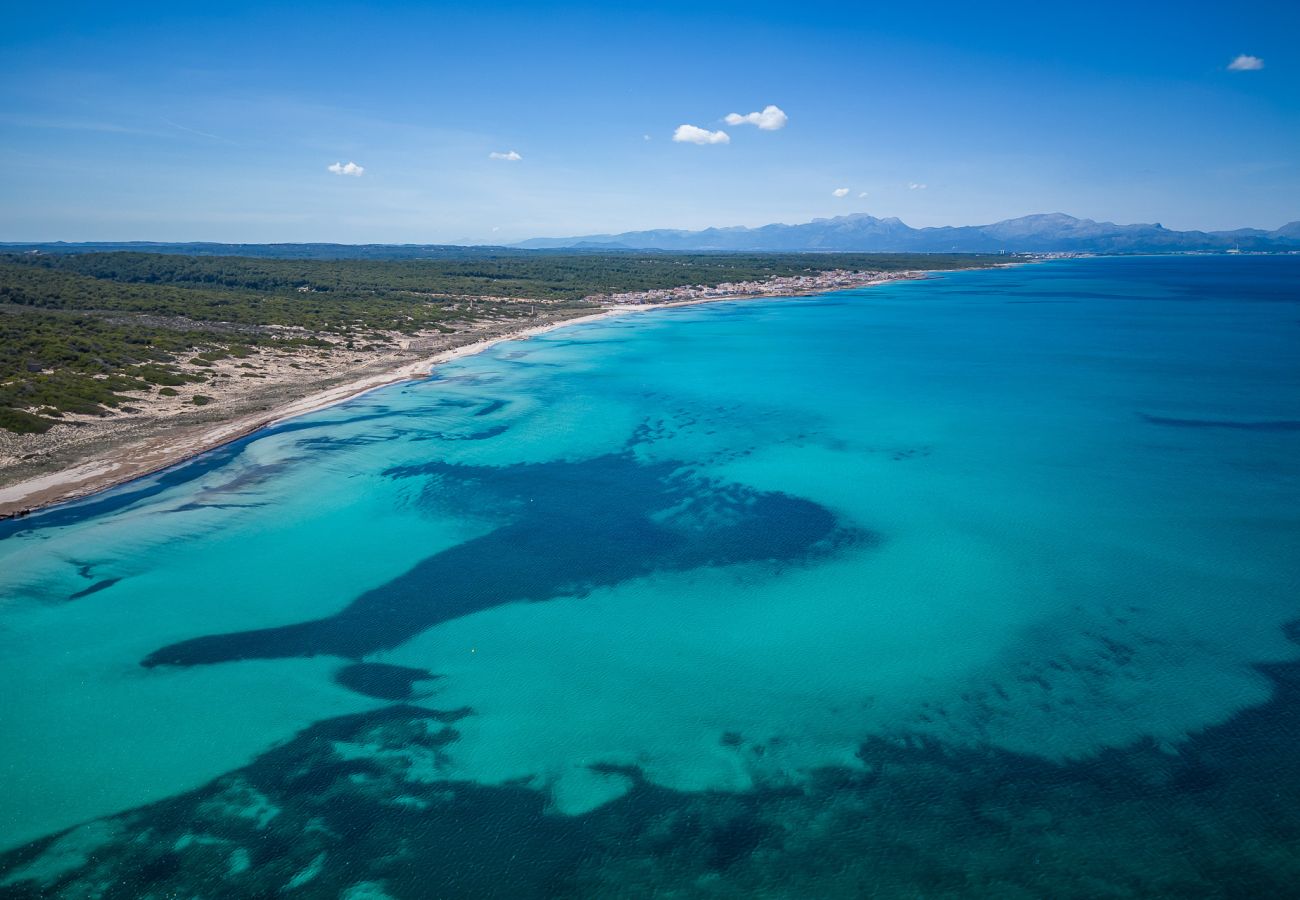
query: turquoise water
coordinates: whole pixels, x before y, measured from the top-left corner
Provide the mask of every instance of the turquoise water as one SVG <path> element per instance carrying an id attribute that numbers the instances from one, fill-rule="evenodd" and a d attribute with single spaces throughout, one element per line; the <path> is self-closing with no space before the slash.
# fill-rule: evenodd
<path id="1" fill-rule="evenodd" d="M 1300 258 L 1192 257 L 1071 260 L 795 299 L 692 306 L 577 325 L 444 366 L 430 380 L 379 390 L 85 501 L 0 525 L 0 896 L 268 895 L 286 889 L 303 896 L 1112 896 L 1269 894 L 1300 882 L 1300 487 Z"/>

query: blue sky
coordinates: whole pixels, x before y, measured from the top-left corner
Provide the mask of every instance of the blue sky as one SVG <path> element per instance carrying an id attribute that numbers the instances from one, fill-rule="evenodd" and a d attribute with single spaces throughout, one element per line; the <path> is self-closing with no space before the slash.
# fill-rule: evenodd
<path id="1" fill-rule="evenodd" d="M 1157 221 L 1174 228 L 1276 227 L 1300 215 L 1300 3 L 944 3 L 348 4 L 280 5 L 231 2 L 220 4 L 30 4 L 8 12 L 0 46 L 0 240 L 135 240 L 410 242 L 505 242 L 531 237 L 649 228 L 794 222 L 852 212 L 899 217 L 912 225 L 972 224 L 1050 210 L 1122 222 Z M 784 128 L 725 123 L 727 114 L 759 112 L 771 104 L 785 113 Z M 681 124 L 728 136 L 708 145 L 672 140 Z M 1263 68 L 1228 69 L 1244 53 Z M 363 167 L 360 175 L 328 170 L 334 163 Z"/>

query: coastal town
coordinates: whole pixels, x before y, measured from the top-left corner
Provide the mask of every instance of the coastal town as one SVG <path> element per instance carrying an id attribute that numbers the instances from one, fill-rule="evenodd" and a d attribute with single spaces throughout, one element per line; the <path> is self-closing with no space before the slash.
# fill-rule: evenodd
<path id="1" fill-rule="evenodd" d="M 698 284 L 669 288 L 594 295 L 584 298 L 589 303 L 612 306 L 634 306 L 730 299 L 747 299 L 761 297 L 791 297 L 832 290 L 842 290 L 889 281 L 925 277 L 922 271 L 900 271 L 890 272 L 836 269 L 795 276 L 775 276 L 767 279 L 727 282 L 712 286 Z"/>

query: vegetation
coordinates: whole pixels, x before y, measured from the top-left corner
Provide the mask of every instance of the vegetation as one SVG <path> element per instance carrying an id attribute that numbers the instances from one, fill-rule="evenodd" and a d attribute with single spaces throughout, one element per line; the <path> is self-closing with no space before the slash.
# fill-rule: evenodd
<path id="1" fill-rule="evenodd" d="M 160 312 L 159 303 L 173 309 L 181 297 L 180 286 L 208 289 L 191 297 L 197 312 L 225 312 L 229 321 L 273 321 L 303 317 L 327 309 L 326 318 L 339 318 L 333 311 L 345 308 L 359 319 L 381 316 L 379 309 L 342 307 L 349 300 L 411 302 L 410 294 L 438 297 L 477 296 L 573 301 L 595 294 L 797 275 L 840 268 L 890 271 L 911 268 L 944 269 L 971 266 L 971 255 L 863 254 L 671 254 L 651 253 L 541 255 L 519 253 L 440 260 L 330 260 L 264 259 L 115 252 L 66 255 L 17 255 L 8 259 L 35 271 L 83 276 L 120 285 L 167 285 L 172 289 L 160 295 L 118 287 L 119 302 Z M 67 291 L 90 290 L 84 283 L 68 282 Z M 278 301 L 266 304 L 268 291 Z"/>
<path id="2" fill-rule="evenodd" d="M 413 258 L 275 258 L 271 256 L 246 257 L 133 252 L 0 253 L 0 429 L 23 433 L 43 433 L 64 413 L 99 414 L 122 403 L 124 394 L 161 388 L 159 395 L 176 396 L 175 388 L 205 379 L 180 367 L 211 368 L 217 360 L 248 358 L 255 350 L 342 346 L 360 352 L 374 349 L 387 333 L 450 332 L 478 318 L 510 319 L 532 316 L 540 303 L 552 308 L 578 305 L 591 295 L 806 274 L 840 268 L 877 270 L 966 268 L 986 261 L 969 255 L 564 253 L 442 248 L 409 248 Z M 192 401 L 200 406 L 209 399 L 197 394 Z"/>

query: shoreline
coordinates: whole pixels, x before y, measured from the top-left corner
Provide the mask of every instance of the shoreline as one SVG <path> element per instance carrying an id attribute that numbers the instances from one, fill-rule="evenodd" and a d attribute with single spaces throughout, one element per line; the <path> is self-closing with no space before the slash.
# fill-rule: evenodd
<path id="1" fill-rule="evenodd" d="M 0 520 L 23 517 L 65 502 L 72 502 L 186 462 L 202 454 L 297 417 L 326 409 L 383 387 L 429 377 L 437 366 L 484 352 L 501 343 L 526 339 L 570 326 L 614 317 L 704 304 L 807 297 L 899 281 L 924 279 L 934 274 L 928 271 L 917 270 L 879 275 L 860 284 L 829 290 L 713 296 L 654 303 L 603 306 L 592 313 L 489 337 L 437 353 L 425 359 L 319 391 L 268 410 L 240 416 L 213 425 L 197 436 L 184 436 L 178 441 L 157 440 L 128 459 L 89 459 L 71 467 L 0 487 Z"/>

